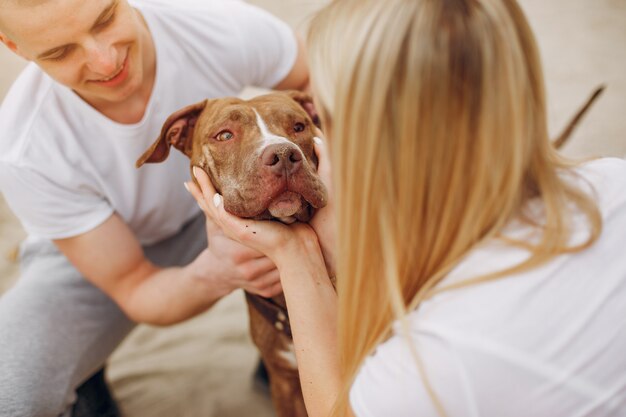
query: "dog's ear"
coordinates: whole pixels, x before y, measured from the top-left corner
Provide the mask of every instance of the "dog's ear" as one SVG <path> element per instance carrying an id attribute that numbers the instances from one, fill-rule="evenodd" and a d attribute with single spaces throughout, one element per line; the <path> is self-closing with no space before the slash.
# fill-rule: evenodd
<path id="1" fill-rule="evenodd" d="M 177 111 L 169 116 L 162 128 L 160 135 L 150 148 L 146 150 L 142 156 L 136 162 L 137 169 L 145 163 L 155 163 L 164 161 L 168 156 L 172 145 L 189 157 L 191 157 L 192 147 L 192 141 L 195 125 L 200 114 L 206 106 L 207 100 L 191 105 Z"/>
<path id="2" fill-rule="evenodd" d="M 290 90 L 285 92 L 285 93 L 300 105 L 307 113 L 315 125 L 316 126 L 321 129 L 321 123 L 319 115 L 314 105 L 312 97 L 308 94 L 297 90 Z"/>

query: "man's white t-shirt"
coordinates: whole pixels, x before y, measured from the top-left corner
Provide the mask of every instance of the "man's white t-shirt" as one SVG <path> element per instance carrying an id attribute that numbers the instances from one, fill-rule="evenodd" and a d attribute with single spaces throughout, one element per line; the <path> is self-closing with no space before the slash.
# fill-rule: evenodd
<path id="1" fill-rule="evenodd" d="M 148 164 L 136 170 L 135 161 L 156 139 L 166 118 L 176 110 L 204 99 L 238 95 L 245 86 L 273 87 L 289 73 L 297 57 L 297 44 L 293 31 L 285 24 L 259 8 L 234 0 L 139 0 L 131 2 L 144 16 L 156 47 L 156 77 L 153 91 L 141 122 L 129 125 L 116 123 L 96 111 L 69 89 L 55 82 L 33 64 L 29 64 L 11 88 L 0 109 L 0 190 L 30 236 L 34 238 L 57 239 L 75 236 L 93 229 L 117 212 L 136 234 L 142 244 L 154 243 L 176 233 L 186 221 L 199 212 L 196 202 L 184 188 L 183 182 L 190 180 L 189 160 L 175 149 L 164 163 Z"/>
<path id="2" fill-rule="evenodd" d="M 582 252 L 560 256 L 540 267 L 512 276 L 440 294 L 425 302 L 407 317 L 410 337 L 424 366 L 424 374 L 449 417 L 541 417 L 626 416 L 626 161 L 618 159 L 602 159 L 587 164 L 580 170 L 582 187 L 593 186 L 604 221 L 602 234 L 595 244 Z M 394 335 L 379 346 L 364 362 L 351 389 L 350 402 L 357 417 L 430 417 L 439 416 L 427 391 L 399 322 L 394 324 Z M 443 285 L 464 280 L 519 264 L 530 255 L 525 250 L 494 241 L 472 251 L 444 280 Z M 583 241 L 588 232 L 583 218 L 578 218 L 574 241 Z M 512 224 L 504 234 L 520 237 L 529 231 L 527 226 Z"/>

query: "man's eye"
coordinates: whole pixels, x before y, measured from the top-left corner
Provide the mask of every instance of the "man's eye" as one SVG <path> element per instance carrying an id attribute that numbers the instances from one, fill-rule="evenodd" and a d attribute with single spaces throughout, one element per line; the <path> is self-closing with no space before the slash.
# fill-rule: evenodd
<path id="1" fill-rule="evenodd" d="M 221 131 L 216 137 L 217 140 L 222 141 L 226 141 L 231 140 L 234 136 L 235 135 L 231 132 L 227 130 L 223 130 L 225 131 Z"/>
<path id="2" fill-rule="evenodd" d="M 70 48 L 64 48 L 62 49 L 57 51 L 50 55 L 46 57 L 45 56 L 45 60 L 56 61 L 62 60 L 64 58 L 69 54 L 70 50 Z"/>
<path id="3" fill-rule="evenodd" d="M 302 123 L 298 122 L 299 123 L 295 123 L 294 127 L 294 131 L 296 132 L 300 132 L 304 131 L 305 127 L 306 126 Z"/>

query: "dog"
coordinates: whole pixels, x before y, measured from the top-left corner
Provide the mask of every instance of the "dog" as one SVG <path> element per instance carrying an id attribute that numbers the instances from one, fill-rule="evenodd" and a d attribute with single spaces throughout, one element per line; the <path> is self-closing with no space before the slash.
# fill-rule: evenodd
<path id="1" fill-rule="evenodd" d="M 190 170 L 196 165 L 207 172 L 215 188 L 223 197 L 225 210 L 240 217 L 264 220 L 277 220 L 289 224 L 296 221 L 305 222 L 311 219 L 315 209 L 325 206 L 328 198 L 327 191 L 317 173 L 318 160 L 314 151 L 314 137 L 318 135 L 319 121 L 310 96 L 297 90 L 284 93 L 271 93 L 246 101 L 236 98 L 225 98 L 203 101 L 184 108 L 172 114 L 165 122 L 157 140 L 137 161 L 136 166 L 165 161 L 172 145 L 190 158 Z M 251 336 L 259 351 L 268 373 L 271 397 L 278 417 L 307 417 L 301 390 L 285 300 L 282 295 L 270 299 L 246 292 Z"/>

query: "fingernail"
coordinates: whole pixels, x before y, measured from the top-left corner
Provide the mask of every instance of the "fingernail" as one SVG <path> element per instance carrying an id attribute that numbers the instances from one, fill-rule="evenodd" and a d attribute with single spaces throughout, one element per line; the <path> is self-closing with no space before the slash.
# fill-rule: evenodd
<path id="1" fill-rule="evenodd" d="M 199 176 L 197 175 L 200 169 L 196 166 L 195 165 L 192 169 L 195 179 L 196 178 Z"/>
<path id="2" fill-rule="evenodd" d="M 221 198 L 220 194 L 216 193 L 213 197 L 213 202 L 216 207 L 220 207 L 219 206 L 221 202 Z"/>
<path id="3" fill-rule="evenodd" d="M 190 191 L 189 187 L 187 183 L 188 182 L 184 182 L 183 184 L 185 188 L 189 193 Z"/>
<path id="4" fill-rule="evenodd" d="M 316 143 L 321 145 L 323 143 L 321 139 L 319 137 L 315 137 L 313 138 Z"/>

